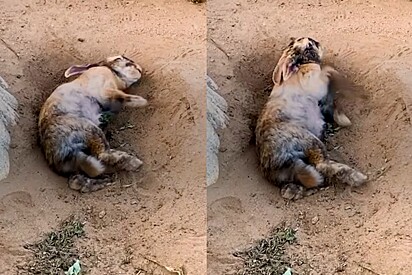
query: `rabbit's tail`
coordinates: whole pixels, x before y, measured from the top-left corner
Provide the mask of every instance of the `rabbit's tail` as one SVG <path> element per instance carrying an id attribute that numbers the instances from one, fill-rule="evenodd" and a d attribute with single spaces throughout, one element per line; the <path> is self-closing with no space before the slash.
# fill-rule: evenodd
<path id="1" fill-rule="evenodd" d="M 96 177 L 104 173 L 106 169 L 105 165 L 98 159 L 97 158 L 93 156 L 87 155 L 83 152 L 78 152 L 76 158 L 77 166 L 86 174 L 90 177 Z"/>
<path id="2" fill-rule="evenodd" d="M 324 179 L 322 175 L 317 171 L 315 167 L 311 165 L 306 163 L 301 159 L 297 159 L 293 164 L 292 172 L 293 172 L 295 180 L 299 181 L 304 187 L 308 188 L 312 188 L 319 187 L 324 183 Z"/>

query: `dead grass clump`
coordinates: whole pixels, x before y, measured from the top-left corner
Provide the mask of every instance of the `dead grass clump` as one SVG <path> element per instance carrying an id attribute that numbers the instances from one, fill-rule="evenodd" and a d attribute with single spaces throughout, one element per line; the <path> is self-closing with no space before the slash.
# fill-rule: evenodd
<path id="1" fill-rule="evenodd" d="M 244 251 L 234 253 L 234 256 L 241 258 L 244 262 L 243 268 L 237 273 L 240 275 L 250 275 L 254 274 L 267 275 L 277 275 L 285 273 L 290 265 L 284 255 L 285 253 L 285 246 L 296 241 L 295 230 L 285 226 L 281 226 L 274 229 L 268 237 L 259 241 L 259 242 L 252 247 Z"/>
<path id="2" fill-rule="evenodd" d="M 32 259 L 28 261 L 25 265 L 20 268 L 26 272 L 26 274 L 49 274 L 51 275 L 62 274 L 79 258 L 79 254 L 74 245 L 75 239 L 84 235 L 84 224 L 72 216 L 62 222 L 57 230 L 46 234 L 42 240 L 33 244 L 24 245 L 24 247 L 33 253 Z"/>

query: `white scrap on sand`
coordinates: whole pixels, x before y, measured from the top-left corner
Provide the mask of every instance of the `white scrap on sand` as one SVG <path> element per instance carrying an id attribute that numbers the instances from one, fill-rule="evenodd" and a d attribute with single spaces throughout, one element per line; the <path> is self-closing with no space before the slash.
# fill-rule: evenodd
<path id="1" fill-rule="evenodd" d="M 65 275 L 79 275 L 81 272 L 81 267 L 80 262 L 79 260 L 75 260 L 77 261 L 71 266 L 67 272 L 65 272 Z"/>
<path id="2" fill-rule="evenodd" d="M 211 78 L 207 76 L 207 177 L 206 181 L 208 186 L 212 185 L 217 181 L 219 174 L 219 168 L 218 153 L 220 145 L 220 140 L 216 130 L 222 129 L 226 127 L 228 122 L 228 118 L 226 114 L 227 110 L 227 103 L 223 97 L 218 94 L 218 87 Z"/>
<path id="3" fill-rule="evenodd" d="M 7 84 L 1 76 L 0 79 L 0 180 L 4 179 L 8 176 L 10 164 L 9 163 L 9 152 L 10 140 L 9 127 L 13 126 L 17 123 L 18 117 L 17 111 L 18 103 L 15 97 L 9 92 L 9 88 Z"/>

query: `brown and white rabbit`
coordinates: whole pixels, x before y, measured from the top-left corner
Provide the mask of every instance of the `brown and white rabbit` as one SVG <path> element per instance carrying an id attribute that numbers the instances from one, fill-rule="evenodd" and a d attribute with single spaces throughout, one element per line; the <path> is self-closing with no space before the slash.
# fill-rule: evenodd
<path id="1" fill-rule="evenodd" d="M 118 113 L 123 106 L 130 107 L 142 107 L 148 104 L 145 98 L 135 95 L 128 94 L 123 91 L 141 79 L 142 73 L 142 68 L 131 60 L 123 56 L 114 56 L 96 64 L 76 65 L 68 68 L 65 73 L 65 77 L 79 75 L 75 80 L 61 85 L 55 89 L 42 106 L 38 123 L 40 142 L 48 164 L 59 174 L 69 177 L 69 188 L 83 192 L 90 192 L 99 190 L 112 183 L 110 178 L 102 176 L 112 170 L 117 170 L 137 171 L 143 162 L 134 156 L 122 151 L 111 149 L 103 131 L 100 127 L 102 123 L 101 118 L 103 113 Z"/>
<path id="2" fill-rule="evenodd" d="M 281 187 L 281 193 L 284 198 L 291 199 L 301 198 L 308 189 L 325 186 L 325 178 L 329 179 L 334 178 L 351 186 L 359 186 L 368 180 L 366 176 L 360 172 L 344 164 L 336 162 L 328 158 L 325 146 L 321 139 L 323 134 L 325 121 L 318 103 L 328 94 L 329 79 L 331 75 L 338 73 L 330 66 L 320 67 L 323 54 L 322 46 L 312 38 L 302 37 L 292 41 L 284 51 L 273 73 L 273 80 L 275 84 L 270 96 L 259 117 L 256 129 L 256 141 L 260 165 L 265 176 L 271 181 Z"/>

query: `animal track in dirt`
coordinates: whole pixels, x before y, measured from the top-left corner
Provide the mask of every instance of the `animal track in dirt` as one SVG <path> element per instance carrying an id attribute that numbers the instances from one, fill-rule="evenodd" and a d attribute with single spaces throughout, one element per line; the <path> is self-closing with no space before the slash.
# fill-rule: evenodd
<path id="1" fill-rule="evenodd" d="M 30 194 L 30 193 L 22 191 L 16 191 L 18 192 L 13 192 L 5 195 L 0 199 L 0 203 L 6 208 L 17 209 L 26 208 L 30 208 L 35 207 L 35 205 Z"/>
<path id="2" fill-rule="evenodd" d="M 219 212 L 223 214 L 222 212 L 225 212 L 224 215 L 231 217 L 241 213 L 244 212 L 244 211 L 241 200 L 238 198 L 232 196 L 228 196 L 228 197 L 221 198 L 211 203 L 210 207 L 210 211 L 214 212 L 215 211 Z"/>

